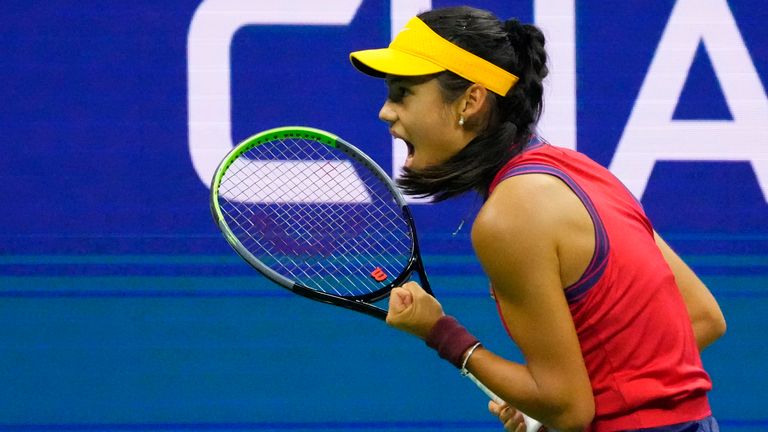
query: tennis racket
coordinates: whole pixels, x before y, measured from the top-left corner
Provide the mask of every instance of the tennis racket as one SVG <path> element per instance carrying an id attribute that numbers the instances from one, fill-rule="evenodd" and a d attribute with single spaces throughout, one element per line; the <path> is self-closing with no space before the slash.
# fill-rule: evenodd
<path id="1" fill-rule="evenodd" d="M 227 241 L 242 258 L 269 279 L 296 294 L 318 301 L 350 309 L 384 320 L 388 312 L 373 303 L 389 296 L 391 290 L 407 281 L 416 273 L 423 288 L 433 296 L 420 254 L 415 227 L 409 207 L 391 178 L 366 154 L 337 136 L 321 130 L 304 127 L 283 127 L 258 133 L 239 144 L 223 159 L 215 173 L 211 188 L 211 208 L 214 219 Z M 470 378 L 494 401 L 502 401 L 470 374 Z M 527 417 L 527 431 L 537 431 L 542 424 Z"/>

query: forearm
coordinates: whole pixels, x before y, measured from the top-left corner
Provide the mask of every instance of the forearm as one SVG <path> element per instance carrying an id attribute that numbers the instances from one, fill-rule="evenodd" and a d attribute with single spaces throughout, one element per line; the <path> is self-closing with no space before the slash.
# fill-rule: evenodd
<path id="1" fill-rule="evenodd" d="M 724 334 L 726 330 L 726 321 L 716 300 L 706 286 L 693 271 L 671 248 L 657 233 L 656 242 L 674 275 L 677 284 L 686 306 L 693 329 L 697 345 L 700 351 L 707 347 Z"/>
<path id="2" fill-rule="evenodd" d="M 686 301 L 686 305 L 693 330 L 698 350 L 702 351 L 718 339 L 723 336 L 726 330 L 726 323 L 723 315 L 713 296 L 704 288 L 705 292 L 699 295 L 705 299 L 702 302 L 709 305 L 708 307 L 702 307 L 698 306 L 691 300 Z M 683 293 L 690 291 L 690 288 L 680 287 Z"/>
<path id="3" fill-rule="evenodd" d="M 725 326 L 712 325 L 711 320 L 700 320 L 698 321 L 693 321 L 692 324 L 697 345 L 699 351 L 702 351 L 722 336 L 725 331 Z"/>
<path id="4" fill-rule="evenodd" d="M 578 388 L 579 383 L 569 383 L 566 378 L 558 379 L 553 376 L 535 377 L 526 365 L 507 360 L 481 347 L 473 352 L 466 364 L 467 370 L 471 373 L 492 391 L 507 403 L 548 426 L 562 432 L 579 431 L 585 430 L 591 422 L 594 415 L 594 404 L 591 392 L 580 392 Z"/>
<path id="5" fill-rule="evenodd" d="M 503 358 L 482 347 L 477 339 L 452 316 L 442 316 L 432 327 L 426 336 L 425 341 L 428 346 L 436 350 L 440 357 L 448 361 L 459 369 L 464 367 L 500 398 L 517 409 L 553 428 L 563 431 L 580 431 L 589 425 L 594 414 L 594 403 L 590 383 L 582 362 L 567 359 L 558 355 L 545 355 L 532 366 L 523 365 Z"/>

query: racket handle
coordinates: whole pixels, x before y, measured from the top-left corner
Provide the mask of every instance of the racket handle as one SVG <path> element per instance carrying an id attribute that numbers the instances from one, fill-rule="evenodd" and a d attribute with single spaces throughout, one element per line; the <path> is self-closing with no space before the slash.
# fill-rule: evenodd
<path id="1" fill-rule="evenodd" d="M 497 403 L 501 404 L 505 402 L 498 396 L 489 389 L 470 373 L 467 373 L 466 376 L 470 378 L 477 386 L 481 390 L 492 400 Z M 526 432 L 532 432 L 547 431 L 549 430 L 540 422 L 522 413 L 526 426 Z"/>

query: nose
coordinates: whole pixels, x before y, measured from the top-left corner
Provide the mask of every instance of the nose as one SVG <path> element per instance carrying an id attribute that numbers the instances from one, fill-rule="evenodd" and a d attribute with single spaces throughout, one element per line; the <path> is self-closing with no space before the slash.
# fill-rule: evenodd
<path id="1" fill-rule="evenodd" d="M 389 99 L 387 99 L 382 106 L 379 113 L 379 119 L 389 124 L 394 123 L 397 119 L 396 113 L 391 106 Z"/>

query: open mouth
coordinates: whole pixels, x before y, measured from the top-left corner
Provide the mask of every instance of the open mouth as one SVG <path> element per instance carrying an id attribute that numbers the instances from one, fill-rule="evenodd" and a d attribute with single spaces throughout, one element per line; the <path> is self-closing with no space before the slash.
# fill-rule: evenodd
<path id="1" fill-rule="evenodd" d="M 414 154 L 414 148 L 413 144 L 408 141 L 404 140 L 402 141 L 406 144 L 407 150 L 407 155 L 406 160 L 404 166 L 408 168 L 411 164 L 412 159 Z"/>
<path id="2" fill-rule="evenodd" d="M 407 147 L 408 152 L 408 156 L 410 157 L 412 156 L 414 152 L 414 148 L 413 144 L 408 141 L 403 140 Z"/>
<path id="3" fill-rule="evenodd" d="M 390 129 L 391 134 L 396 140 L 405 144 L 407 151 L 404 167 L 410 167 L 412 159 L 414 155 L 415 151 L 414 145 L 409 141 L 405 139 L 398 134 L 394 131 Z"/>

